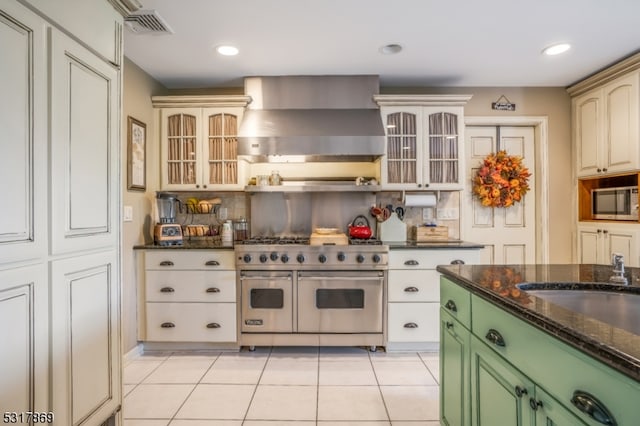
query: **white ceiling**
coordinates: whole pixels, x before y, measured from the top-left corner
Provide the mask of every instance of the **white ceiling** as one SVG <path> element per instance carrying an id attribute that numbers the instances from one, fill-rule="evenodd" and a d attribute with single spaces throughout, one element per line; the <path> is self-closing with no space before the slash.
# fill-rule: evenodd
<path id="1" fill-rule="evenodd" d="M 155 9 L 174 31 L 173 35 L 136 35 L 125 29 L 125 55 L 168 88 L 192 88 L 242 86 L 242 77 L 260 75 L 378 74 L 382 86 L 567 86 L 635 52 L 640 50 L 640 0 L 630 0 L 368 0 L 139 0 L 145 9 Z M 540 53 L 543 48 L 557 42 L 569 42 L 574 46 L 568 53 L 555 57 L 545 57 Z M 241 50 L 237 57 L 223 57 L 215 53 L 214 47 L 221 44 L 233 44 Z M 395 55 L 379 54 L 379 47 L 390 43 L 402 44 L 404 51 Z"/>

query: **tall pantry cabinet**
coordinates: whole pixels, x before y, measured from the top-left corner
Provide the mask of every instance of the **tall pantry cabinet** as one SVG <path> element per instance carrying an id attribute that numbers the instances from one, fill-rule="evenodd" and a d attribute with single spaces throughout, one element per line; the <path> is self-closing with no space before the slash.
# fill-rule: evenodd
<path id="1" fill-rule="evenodd" d="M 3 195 L 3 219 L 0 223 L 0 320 L 5 326 L 0 328 L 0 378 L 0 413 L 10 415 L 3 421 L 25 424 L 52 422 L 63 425 L 91 425 L 118 424 L 121 401 L 120 292 L 120 113 L 121 109 L 122 17 L 130 7 L 116 0 L 62 0 L 54 3 L 42 0 L 0 0 L 0 90 L 4 99 L 0 106 L 0 185 Z"/>

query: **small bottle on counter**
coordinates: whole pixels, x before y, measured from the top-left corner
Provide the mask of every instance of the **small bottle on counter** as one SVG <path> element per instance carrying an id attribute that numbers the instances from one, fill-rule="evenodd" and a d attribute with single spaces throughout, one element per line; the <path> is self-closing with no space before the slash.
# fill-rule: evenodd
<path id="1" fill-rule="evenodd" d="M 238 221 L 236 221 L 234 225 L 235 231 L 235 241 L 243 241 L 249 238 L 249 229 L 247 220 L 242 216 Z"/>
<path id="2" fill-rule="evenodd" d="M 269 179 L 269 184 L 272 185 L 281 185 L 281 176 L 280 176 L 278 171 L 274 170 L 275 171 L 272 171 L 270 176 Z"/>
<path id="3" fill-rule="evenodd" d="M 227 220 L 222 224 L 222 228 L 221 237 L 222 241 L 233 241 L 233 235 L 232 222 L 231 220 Z"/>

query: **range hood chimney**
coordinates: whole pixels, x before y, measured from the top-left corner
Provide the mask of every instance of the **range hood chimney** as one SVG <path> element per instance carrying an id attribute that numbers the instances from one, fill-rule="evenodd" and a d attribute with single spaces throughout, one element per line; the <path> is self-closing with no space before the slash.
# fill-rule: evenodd
<path id="1" fill-rule="evenodd" d="M 370 162 L 384 154 L 385 134 L 378 107 L 373 100 L 373 96 L 379 93 L 379 76 L 362 76 L 300 76 L 248 77 L 244 79 L 245 93 L 253 99 L 244 115 L 239 131 L 238 144 L 238 154 L 252 162 L 349 161 Z"/>

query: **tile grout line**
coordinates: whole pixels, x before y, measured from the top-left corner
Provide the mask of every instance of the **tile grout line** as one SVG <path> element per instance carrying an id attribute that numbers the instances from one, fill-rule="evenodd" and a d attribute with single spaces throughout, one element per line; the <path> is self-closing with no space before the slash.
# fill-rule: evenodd
<path id="1" fill-rule="evenodd" d="M 440 385 L 439 380 L 439 376 L 437 379 L 434 374 L 426 363 L 421 354 L 419 352 L 418 355 L 421 361 L 427 370 L 438 386 Z"/>
<path id="2" fill-rule="evenodd" d="M 260 384 L 260 382 L 265 371 L 265 370 L 273 351 L 273 346 L 271 346 L 268 354 L 259 377 L 254 388 L 254 390 L 252 394 L 246 409 L 245 413 L 241 422 L 241 425 L 245 425 L 244 424 L 247 420 L 247 416 L 253 402 L 255 396 L 257 392 L 257 389 Z"/>
<path id="3" fill-rule="evenodd" d="M 369 352 L 368 355 L 369 360 L 376 382 L 379 393 L 382 400 L 385 411 L 389 425 L 391 425 L 391 419 L 389 411 L 380 385 L 372 357 L 371 352 Z"/>
<path id="4" fill-rule="evenodd" d="M 122 402 L 124 405 L 124 400 L 128 394 L 129 395 L 137 388 L 152 374 L 166 362 L 169 358 L 169 357 L 173 355 L 173 352 L 169 352 L 169 353 L 165 359 L 163 360 L 154 368 L 147 374 L 143 377 L 136 383 L 134 385 L 133 389 L 130 390 L 127 395 L 122 396 Z M 129 364 L 134 361 L 136 360 L 134 358 Z M 123 415 L 123 423 L 125 419 L 126 419 Z M 139 358 L 143 355 L 140 355 L 136 358 Z M 126 383 L 122 383 L 123 387 Z"/>

